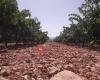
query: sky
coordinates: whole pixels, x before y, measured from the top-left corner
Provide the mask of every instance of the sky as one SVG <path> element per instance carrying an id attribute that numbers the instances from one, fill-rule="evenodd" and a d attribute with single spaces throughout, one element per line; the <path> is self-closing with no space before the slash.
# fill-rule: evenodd
<path id="1" fill-rule="evenodd" d="M 58 36 L 63 29 L 63 26 L 69 26 L 70 24 L 70 20 L 69 22 L 68 17 L 69 19 L 68 14 L 75 13 L 79 13 L 78 11 L 78 7 L 80 7 L 83 2 L 83 0 L 17 0 L 18 2 L 18 6 L 20 10 L 25 9 L 29 9 L 31 13 L 31 16 L 34 17 L 32 18 L 37 17 L 41 23 L 42 29 L 42 31 L 48 31 L 48 36 L 50 37 L 54 37 Z"/>

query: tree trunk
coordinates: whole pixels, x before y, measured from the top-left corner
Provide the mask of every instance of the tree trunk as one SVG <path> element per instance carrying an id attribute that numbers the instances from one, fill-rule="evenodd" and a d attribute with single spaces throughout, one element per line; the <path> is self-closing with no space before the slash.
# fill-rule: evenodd
<path id="1" fill-rule="evenodd" d="M 9 46 L 7 45 L 7 41 L 5 41 L 5 47 Z"/>

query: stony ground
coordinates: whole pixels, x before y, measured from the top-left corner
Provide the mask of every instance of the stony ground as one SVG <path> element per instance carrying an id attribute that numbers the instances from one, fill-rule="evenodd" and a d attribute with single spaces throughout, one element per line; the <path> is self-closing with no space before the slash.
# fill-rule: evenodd
<path id="1" fill-rule="evenodd" d="M 63 44 L 57 43 L 47 43 L 44 45 L 45 49 L 42 56 L 41 53 L 37 51 L 37 47 L 35 46 L 36 47 L 19 48 L 15 49 L 17 50 L 7 50 L 5 51 L 1 50 L 0 53 L 0 80 L 48 80 L 56 74 L 64 70 L 68 70 L 74 72 L 74 73 L 79 75 L 85 78 L 87 78 L 87 80 L 100 80 L 100 52 L 98 51 L 93 51 L 88 49 L 80 48 L 73 46 L 68 46 Z"/>

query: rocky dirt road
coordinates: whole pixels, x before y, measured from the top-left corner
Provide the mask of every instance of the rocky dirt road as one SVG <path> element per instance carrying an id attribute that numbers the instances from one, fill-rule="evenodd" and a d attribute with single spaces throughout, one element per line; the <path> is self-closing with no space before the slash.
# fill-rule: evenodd
<path id="1" fill-rule="evenodd" d="M 37 51 L 37 47 L 30 47 L 21 49 L 19 48 L 15 50 L 8 50 L 0 53 L 0 80 L 49 80 L 56 74 L 62 71 L 66 70 L 74 72 L 74 73 L 87 79 L 88 80 L 100 80 L 100 52 L 96 51 L 88 50 L 89 49 L 80 48 L 73 46 L 68 46 L 63 44 L 57 43 L 46 43 L 46 44 L 42 46 L 44 46 L 44 50 L 41 52 L 44 54 L 40 55 L 42 53 Z M 71 79 L 74 80 L 76 79 Z"/>

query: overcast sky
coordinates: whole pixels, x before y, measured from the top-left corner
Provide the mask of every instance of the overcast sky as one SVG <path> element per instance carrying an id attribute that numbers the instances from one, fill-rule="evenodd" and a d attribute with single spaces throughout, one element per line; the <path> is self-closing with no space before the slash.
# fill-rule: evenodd
<path id="1" fill-rule="evenodd" d="M 48 35 L 51 37 L 54 37 L 59 35 L 63 28 L 61 27 L 65 26 L 69 26 L 70 23 L 68 19 L 68 14 L 73 13 L 78 13 L 78 7 L 81 6 L 82 2 L 83 4 L 83 0 L 16 0 L 18 1 L 18 5 L 20 10 L 25 9 L 29 9 L 32 15 L 32 17 L 35 17 L 36 16 L 39 20 L 41 22 L 42 30 L 44 31 L 48 31 Z"/>

